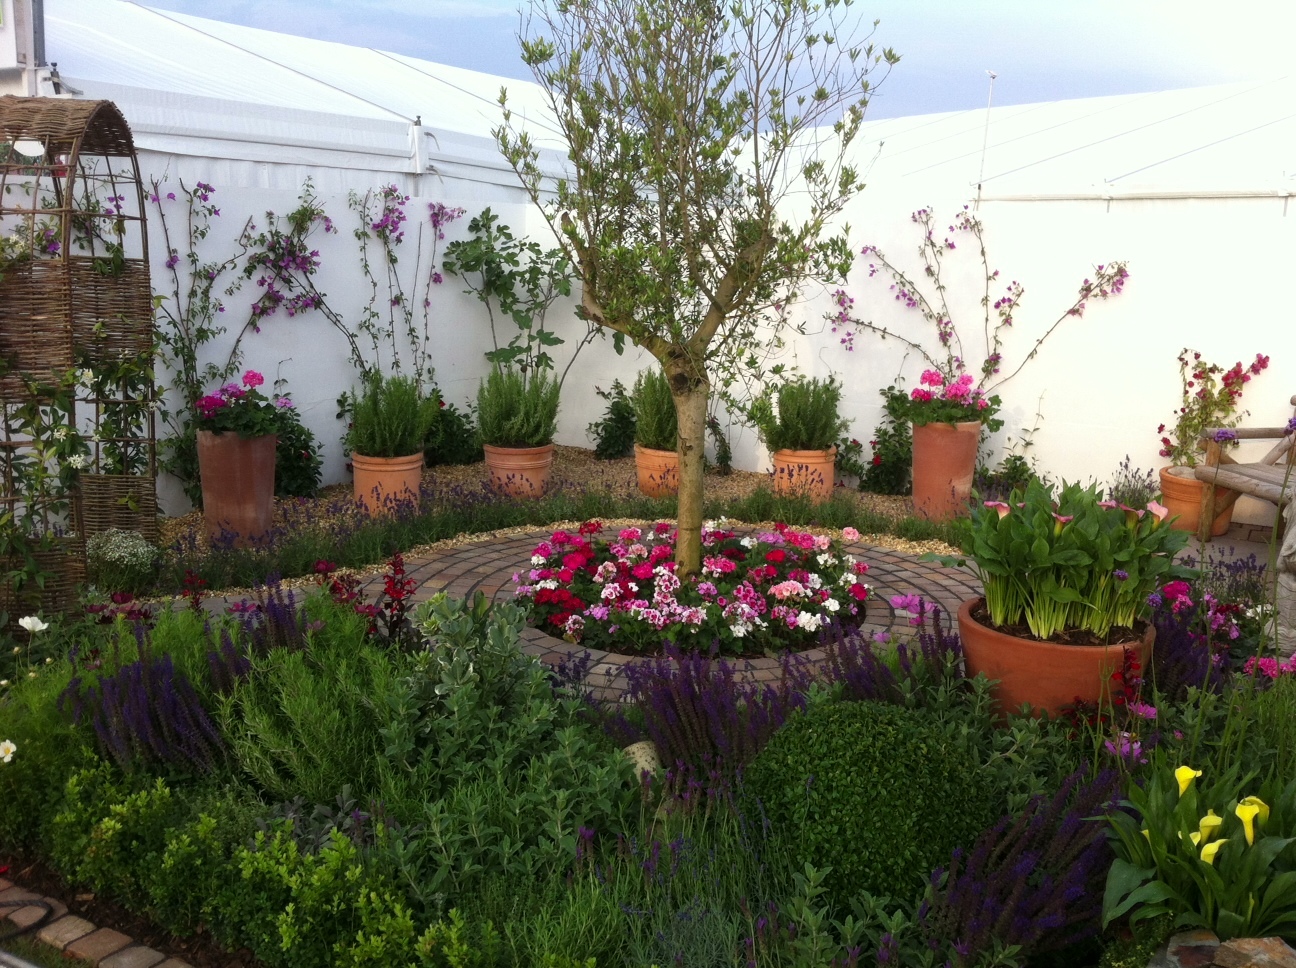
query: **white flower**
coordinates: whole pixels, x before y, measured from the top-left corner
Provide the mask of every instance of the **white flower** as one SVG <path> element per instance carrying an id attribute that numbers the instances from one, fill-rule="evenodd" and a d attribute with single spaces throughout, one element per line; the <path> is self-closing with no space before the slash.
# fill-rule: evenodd
<path id="1" fill-rule="evenodd" d="M 531 558 L 531 564 L 535 566 L 540 566 L 544 564 L 546 560 L 544 556 L 538 555 L 533 555 Z"/>
<path id="2" fill-rule="evenodd" d="M 743 547 L 747 549 L 754 547 L 757 542 L 754 538 L 748 536 L 740 539 L 739 544 Z"/>
<path id="3" fill-rule="evenodd" d="M 797 615 L 797 626 L 807 631 L 815 631 L 819 629 L 822 624 L 822 619 L 819 615 L 803 611 Z"/>
<path id="4" fill-rule="evenodd" d="M 538 582 L 535 586 L 538 589 L 546 589 L 550 590 L 558 588 L 560 586 L 556 580 L 549 579 L 551 580 L 543 580 Z"/>
<path id="5" fill-rule="evenodd" d="M 822 587 L 822 580 L 820 575 L 816 573 L 810 573 L 807 582 L 808 587 L 813 590 L 817 590 Z"/>
<path id="6" fill-rule="evenodd" d="M 53 439 L 60 441 L 66 439 L 68 431 L 66 427 L 59 426 L 53 433 Z"/>
<path id="7" fill-rule="evenodd" d="M 0 741 L 0 759 L 5 763 L 10 763 L 17 749 L 16 745 L 10 740 Z"/>
<path id="8" fill-rule="evenodd" d="M 54 658 L 50 657 L 46 657 L 45 662 L 45 664 L 52 664 Z"/>
<path id="9" fill-rule="evenodd" d="M 37 673 L 34 671 L 32 671 L 28 673 L 28 677 L 29 679 L 33 679 L 37 677 Z"/>
<path id="10" fill-rule="evenodd" d="M 41 620 L 38 616 L 27 616 L 19 619 L 19 625 L 24 629 L 30 633 L 36 633 L 47 630 L 50 626 Z"/>
<path id="11" fill-rule="evenodd" d="M 7 687 L 9 684 L 9 680 L 5 679 L 0 681 L 0 687 Z"/>
<path id="12" fill-rule="evenodd" d="M 829 568 L 837 563 L 836 557 L 828 553 L 817 555 L 816 560 L 821 567 Z"/>
<path id="13" fill-rule="evenodd" d="M 839 610 L 840 605 L 834 598 L 827 598 L 822 604 L 825 609 L 831 613 L 834 613 Z"/>
<path id="14" fill-rule="evenodd" d="M 75 454 L 67 457 L 67 463 L 73 468 L 79 470 L 87 466 L 89 462 L 89 458 L 82 454 Z"/>

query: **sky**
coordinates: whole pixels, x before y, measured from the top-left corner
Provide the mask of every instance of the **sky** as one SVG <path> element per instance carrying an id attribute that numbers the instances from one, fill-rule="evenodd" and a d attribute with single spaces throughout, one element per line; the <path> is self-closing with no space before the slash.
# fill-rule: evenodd
<path id="1" fill-rule="evenodd" d="M 1170 89 L 1278 77 L 1288 73 L 1288 45 L 1296 30 L 1296 2 L 1282 0 L 1082 0 L 854 0 L 863 17 L 879 20 L 874 42 L 899 52 L 902 61 L 876 92 L 868 117 L 879 118 L 974 108 L 986 105 L 990 69 L 996 72 L 994 103 L 999 105 Z M 386 50 L 512 78 L 532 78 L 518 56 L 518 0 L 145 0 L 144 5 L 255 27 Z"/>

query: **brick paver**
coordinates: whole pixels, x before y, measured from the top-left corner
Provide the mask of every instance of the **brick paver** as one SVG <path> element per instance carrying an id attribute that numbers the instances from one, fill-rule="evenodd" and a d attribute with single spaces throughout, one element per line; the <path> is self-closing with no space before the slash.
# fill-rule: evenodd
<path id="1" fill-rule="evenodd" d="M 165 955 L 151 948 L 141 945 L 131 945 L 99 962 L 99 968 L 152 968 L 167 959 Z"/>
<path id="2" fill-rule="evenodd" d="M 73 942 L 91 933 L 97 929 L 90 921 L 71 915 L 60 918 L 37 931 L 37 938 L 42 942 L 52 946 L 61 951 Z"/>
<path id="3" fill-rule="evenodd" d="M 100 928 L 69 944 L 64 950 L 65 955 L 86 960 L 98 965 L 102 960 L 133 943 L 129 936 L 108 928 Z"/>

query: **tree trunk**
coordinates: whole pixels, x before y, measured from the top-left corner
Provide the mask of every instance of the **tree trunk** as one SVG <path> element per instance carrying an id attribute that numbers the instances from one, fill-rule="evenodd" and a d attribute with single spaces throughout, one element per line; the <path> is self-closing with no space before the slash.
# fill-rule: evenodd
<path id="1" fill-rule="evenodd" d="M 709 384 L 704 373 L 699 373 L 684 354 L 665 362 L 664 367 L 670 384 L 677 415 L 680 470 L 678 506 L 676 554 L 677 572 L 681 577 L 699 572 L 701 564 L 701 529 L 703 518 L 704 451 Z"/>

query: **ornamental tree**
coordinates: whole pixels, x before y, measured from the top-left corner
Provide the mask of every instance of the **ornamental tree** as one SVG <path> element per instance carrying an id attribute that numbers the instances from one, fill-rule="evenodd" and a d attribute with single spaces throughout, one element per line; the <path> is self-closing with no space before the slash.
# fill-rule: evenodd
<path id="1" fill-rule="evenodd" d="M 890 49 L 875 51 L 868 31 L 854 24 L 848 0 L 556 0 L 550 7 L 534 0 L 521 51 L 544 92 L 570 163 L 555 185 L 545 176 L 536 139 L 516 126 L 503 93 L 504 121 L 494 132 L 501 150 L 549 222 L 583 283 L 579 313 L 587 321 L 611 331 L 618 353 L 627 338 L 656 357 L 668 377 L 678 417 L 680 466 L 677 559 L 681 573 L 695 572 L 700 565 L 704 442 L 709 394 L 716 383 L 725 390 L 754 372 L 786 323 L 786 308 L 809 281 L 830 282 L 844 275 L 851 258 L 845 229 L 835 235 L 828 227 L 863 183 L 845 157 L 874 87 L 869 74 L 888 71 L 899 59 Z"/>

